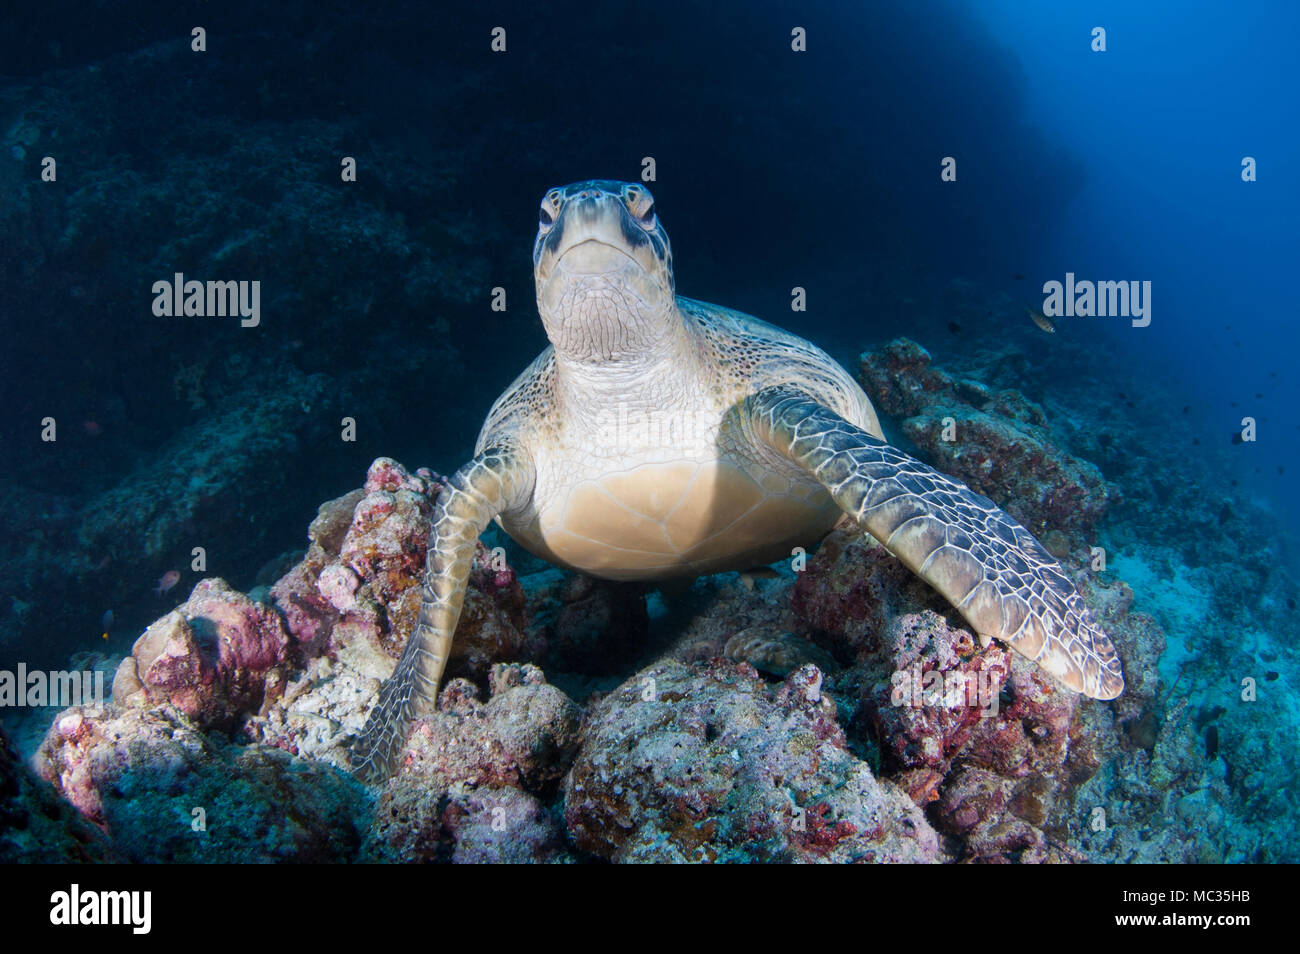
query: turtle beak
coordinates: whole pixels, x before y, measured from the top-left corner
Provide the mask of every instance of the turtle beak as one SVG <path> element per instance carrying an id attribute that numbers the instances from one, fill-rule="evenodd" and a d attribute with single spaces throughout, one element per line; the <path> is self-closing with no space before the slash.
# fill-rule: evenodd
<path id="1" fill-rule="evenodd" d="M 601 239 L 592 237 L 567 246 L 556 256 L 556 263 L 567 272 L 580 275 L 595 275 L 608 273 L 635 263 L 635 260 L 622 249 Z"/>
<path id="2" fill-rule="evenodd" d="M 595 190 L 580 192 L 564 202 L 554 223 L 544 235 L 539 235 L 539 268 L 545 263 L 549 271 L 557 267 L 576 275 L 605 274 L 635 265 L 648 272 L 656 271 L 655 253 L 647 234 L 632 221 L 624 203 L 619 197 Z"/>

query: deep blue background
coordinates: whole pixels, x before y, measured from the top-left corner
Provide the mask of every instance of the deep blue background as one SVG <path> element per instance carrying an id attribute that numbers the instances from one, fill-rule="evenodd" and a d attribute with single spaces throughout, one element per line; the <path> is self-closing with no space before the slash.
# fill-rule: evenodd
<path id="1" fill-rule="evenodd" d="M 1300 74 L 1296 52 L 1300 34 L 1300 4 L 1289 2 L 1224 3 L 1207 0 L 1161 3 L 1090 2 L 1036 3 L 1019 0 L 992 0 L 973 5 L 992 32 L 1011 46 L 1028 79 L 1027 119 L 1081 160 L 1087 183 L 1034 257 L 1034 271 L 1061 278 L 1071 269 L 1080 277 L 1141 278 L 1153 281 L 1154 320 L 1145 330 L 1099 319 L 1081 319 L 1098 338 L 1099 357 L 1114 364 L 1117 381 L 1169 387 L 1191 400 L 1213 442 L 1220 445 L 1248 413 L 1259 421 L 1257 446 L 1240 445 L 1239 475 L 1284 510 L 1292 533 L 1299 513 L 1293 493 L 1300 441 L 1300 381 L 1295 372 L 1300 316 L 1295 281 L 1300 270 Z M 1085 40 L 1096 25 L 1107 28 L 1107 52 L 1094 54 Z M 1241 159 L 1256 158 L 1258 182 L 1241 182 Z"/>

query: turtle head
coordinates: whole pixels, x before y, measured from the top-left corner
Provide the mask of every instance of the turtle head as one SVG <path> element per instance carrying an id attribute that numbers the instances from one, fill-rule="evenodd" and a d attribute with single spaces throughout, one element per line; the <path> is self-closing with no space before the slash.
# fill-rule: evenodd
<path id="1" fill-rule="evenodd" d="M 668 237 L 657 218 L 653 197 L 643 184 L 591 180 L 549 190 L 542 199 L 533 257 L 539 313 L 556 352 L 580 360 L 615 362 L 647 353 L 680 323 L 675 306 L 671 251 Z"/>

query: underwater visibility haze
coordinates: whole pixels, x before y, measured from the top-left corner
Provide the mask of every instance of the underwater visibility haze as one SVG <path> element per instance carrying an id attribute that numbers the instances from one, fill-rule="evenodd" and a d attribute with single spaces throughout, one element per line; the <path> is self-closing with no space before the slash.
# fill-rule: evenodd
<path id="1" fill-rule="evenodd" d="M 1300 568 L 1296 274 L 1300 215 L 1300 7 L 1288 2 L 979 2 L 612 4 L 225 3 L 51 2 L 12 12 L 0 45 L 0 336 L 0 860 L 31 862 L 745 862 L 1296 863 Z"/>

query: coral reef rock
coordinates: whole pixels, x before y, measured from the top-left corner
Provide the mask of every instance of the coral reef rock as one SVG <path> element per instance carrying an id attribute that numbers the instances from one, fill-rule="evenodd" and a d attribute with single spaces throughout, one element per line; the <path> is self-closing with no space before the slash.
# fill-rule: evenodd
<path id="1" fill-rule="evenodd" d="M 491 672 L 491 698 L 482 703 L 474 686 L 463 678 L 450 682 L 440 696 L 439 712 L 416 723 L 400 770 L 382 787 L 365 854 L 372 860 L 407 861 L 555 861 L 567 855 L 562 826 L 543 801 L 553 796 L 579 742 L 580 709 L 560 691 L 546 682 L 542 671 L 531 665 L 496 665 Z"/>
<path id="2" fill-rule="evenodd" d="M 36 776 L 20 760 L 8 736 L 0 728 L 0 863 L 34 863 L 107 862 L 120 860 L 104 834 L 80 815 L 72 805 L 44 780 Z"/>
<path id="3" fill-rule="evenodd" d="M 369 802 L 363 785 L 330 766 L 294 757 L 267 745 L 236 746 L 202 733 L 177 710 L 165 706 L 149 709 L 129 708 L 115 714 L 78 709 L 63 711 L 37 754 L 43 774 L 84 817 L 100 827 L 124 859 L 135 862 L 311 862 L 351 860 L 359 847 Z"/>
<path id="4" fill-rule="evenodd" d="M 206 579 L 197 584 L 186 602 L 151 625 L 136 642 L 131 653 L 121 664 L 113 681 L 113 697 L 119 704 L 139 706 L 170 702 L 201 727 L 233 728 L 242 715 L 258 712 L 283 691 L 290 641 L 280 616 L 273 607 L 254 602 L 219 579 Z"/>
<path id="5" fill-rule="evenodd" d="M 991 499 L 1040 537 L 1053 530 L 1062 532 L 1091 530 L 1105 512 L 1109 500 L 1106 485 L 1097 466 L 1069 454 L 1053 441 L 1044 410 L 1013 389 L 992 390 L 977 381 L 953 376 L 933 366 L 928 351 L 909 339 L 899 337 L 878 351 L 865 353 L 860 357 L 859 380 L 878 410 L 897 419 L 904 434 L 936 469 L 957 477 Z"/>
<path id="6" fill-rule="evenodd" d="M 856 861 L 942 861 L 938 836 L 906 794 L 891 782 L 876 780 L 867 764 L 849 753 L 831 701 L 820 692 L 821 674 L 814 665 L 804 665 L 777 687 L 769 687 L 751 666 L 720 661 L 690 666 L 668 660 L 642 671 L 599 703 L 589 715 L 581 749 L 565 784 L 565 819 L 575 846 L 596 856 L 617 861 Z"/>
<path id="7" fill-rule="evenodd" d="M 1047 829 L 1061 835 L 1071 790 L 1095 773 L 1104 756 L 1105 740 L 1115 732 L 1109 709 L 1091 705 L 1058 685 L 1029 662 L 996 642 L 984 648 L 951 608 L 872 540 L 845 529 L 830 534 L 797 582 L 792 600 L 797 617 L 816 639 L 854 666 L 839 682 L 857 689 L 857 711 L 852 723 L 863 747 L 879 753 L 882 771 L 909 792 L 939 830 L 958 839 L 963 859 L 988 861 L 1076 860 Z"/>

